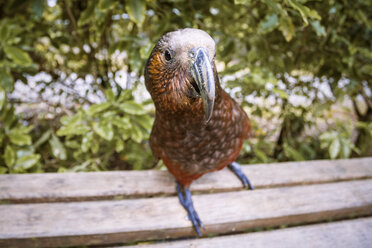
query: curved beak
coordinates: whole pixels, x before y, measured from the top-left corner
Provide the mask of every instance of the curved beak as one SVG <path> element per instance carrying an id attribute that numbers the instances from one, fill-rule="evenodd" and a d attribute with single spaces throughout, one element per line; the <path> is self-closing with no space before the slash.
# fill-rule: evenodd
<path id="1" fill-rule="evenodd" d="M 213 110 L 215 97 L 215 80 L 213 72 L 212 65 L 209 59 L 207 51 L 205 48 L 194 48 L 190 50 L 190 57 L 192 58 L 191 67 L 191 71 L 192 75 L 195 80 L 201 96 L 204 108 L 206 123 L 210 120 Z"/>

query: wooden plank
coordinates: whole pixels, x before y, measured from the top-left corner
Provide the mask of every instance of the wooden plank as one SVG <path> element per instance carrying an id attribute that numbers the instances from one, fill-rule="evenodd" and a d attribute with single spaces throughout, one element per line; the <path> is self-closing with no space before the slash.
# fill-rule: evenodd
<path id="1" fill-rule="evenodd" d="M 176 197 L 166 197 L 162 198 L 134 199 L 111 201 L 98 201 L 59 203 L 14 204 L 0 206 L 0 235 L 0 247 L 60 246 L 105 244 L 182 237 L 195 236 L 194 232 L 184 210 Z M 204 235 L 216 233 L 228 233 L 246 230 L 252 228 L 290 224 L 314 222 L 351 216 L 372 215 L 372 179 L 365 180 L 301 186 L 297 186 L 234 192 L 198 195 L 194 195 L 194 204 L 205 226 Z"/>
<path id="2" fill-rule="evenodd" d="M 112 199 L 120 199 L 159 195 L 175 195 L 175 185 L 173 177 L 166 171 L 147 170 L 149 171 L 116 171 L 108 172 L 47 174 L 0 175 L 0 202 L 41 202 L 74 201 Z M 309 184 L 372 178 L 372 158 L 361 158 L 359 159 L 336 160 L 332 161 L 327 160 L 300 162 L 276 163 L 271 164 L 242 166 L 244 171 L 256 188 L 263 188 L 304 184 Z M 191 188 L 193 192 L 221 192 L 241 190 L 241 183 L 232 172 L 226 170 L 208 174 L 193 183 Z"/>
<path id="3" fill-rule="evenodd" d="M 297 247 L 308 248 L 351 247 L 356 248 L 368 248 L 372 247 L 372 218 L 366 218 L 329 223 L 289 228 L 278 230 L 255 233 L 233 235 L 211 238 L 187 240 L 188 241 L 164 242 L 159 244 L 132 246 L 124 246 L 127 248 L 183 248 L 187 247 L 194 248 L 224 248 L 228 247 L 241 248 L 249 247 L 260 248 L 299 248 Z"/>

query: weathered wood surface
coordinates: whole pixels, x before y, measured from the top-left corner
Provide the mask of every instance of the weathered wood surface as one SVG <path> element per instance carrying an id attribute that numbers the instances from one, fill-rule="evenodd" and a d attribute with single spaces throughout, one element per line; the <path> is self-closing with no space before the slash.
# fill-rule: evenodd
<path id="1" fill-rule="evenodd" d="M 93 200 L 129 198 L 159 195 L 175 195 L 175 185 L 173 177 L 167 171 L 150 171 L 130 171 L 79 173 L 47 174 L 0 175 L 0 202 L 48 202 Z M 277 163 L 262 165 L 255 165 L 243 166 L 243 170 L 250 179 L 256 189 L 263 188 L 294 185 L 322 183 L 370 178 L 372 178 L 372 158 L 358 158 L 360 159 L 337 160 L 332 161 L 326 160 L 299 162 Z M 241 190 L 241 183 L 229 170 L 225 170 L 209 174 L 194 182 L 191 188 L 193 192 L 221 192 Z"/>
<path id="2" fill-rule="evenodd" d="M 205 239 L 197 239 L 173 242 L 167 242 L 149 245 L 131 246 L 124 246 L 127 248 L 185 248 L 224 248 L 228 247 L 241 248 L 251 247 L 254 248 L 299 248 L 329 248 L 333 247 L 346 248 L 372 248 L 372 217 L 322 224 L 288 228 L 279 230 L 245 234 L 231 235 Z"/>
<path id="3" fill-rule="evenodd" d="M 157 198 L 59 203 L 11 204 L 0 205 L 0 247 L 63 246 L 121 243 L 139 240 L 147 240 L 193 236 L 194 232 L 184 210 L 178 202 L 177 197 Z M 296 186 L 233 192 L 197 195 L 193 197 L 195 206 L 206 228 L 203 234 L 220 233 L 228 233 L 252 228 L 288 224 L 305 223 L 357 216 L 372 215 L 372 179 L 301 186 Z"/>

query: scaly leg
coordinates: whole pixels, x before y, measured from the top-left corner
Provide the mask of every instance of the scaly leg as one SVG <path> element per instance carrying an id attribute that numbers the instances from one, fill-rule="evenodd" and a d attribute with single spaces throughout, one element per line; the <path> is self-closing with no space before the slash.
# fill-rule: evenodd
<path id="1" fill-rule="evenodd" d="M 242 181 L 244 189 L 246 187 L 252 190 L 254 189 L 253 185 L 252 185 L 247 177 L 243 172 L 241 169 L 241 166 L 236 162 L 231 163 L 233 164 L 228 165 L 229 169 Z"/>
<path id="2" fill-rule="evenodd" d="M 191 193 L 188 187 L 185 187 L 178 182 L 176 187 L 179 200 L 182 206 L 184 207 L 188 214 L 190 220 L 199 236 L 202 236 L 201 232 L 199 227 L 205 228 L 204 227 L 197 213 L 194 208 L 192 200 Z"/>

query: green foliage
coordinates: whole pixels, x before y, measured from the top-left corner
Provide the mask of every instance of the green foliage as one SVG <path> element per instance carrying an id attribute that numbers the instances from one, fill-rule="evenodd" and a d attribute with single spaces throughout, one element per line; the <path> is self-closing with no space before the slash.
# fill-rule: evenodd
<path id="1" fill-rule="evenodd" d="M 25 52 L 18 48 L 14 46 L 4 46 L 4 51 L 8 58 L 9 58 L 15 63 L 18 65 L 22 66 L 26 66 L 31 65 L 32 61 L 29 55 Z"/>
<path id="2" fill-rule="evenodd" d="M 337 123 L 337 124 L 339 131 L 333 130 L 333 129 L 324 133 L 320 135 L 321 147 L 327 149 L 328 147 L 328 152 L 329 156 L 331 159 L 342 158 L 349 158 L 352 152 L 353 151 L 357 153 L 360 153 L 359 149 L 351 142 L 350 138 L 351 134 L 351 130 L 347 130 L 344 125 L 345 124 L 339 123 Z"/>
<path id="3" fill-rule="evenodd" d="M 71 150 L 73 161 L 80 163 L 70 168 L 60 167 L 62 171 L 70 170 L 74 171 L 82 165 L 84 165 L 84 170 L 94 170 L 99 169 L 104 170 L 108 168 L 110 160 L 115 153 L 121 156 L 126 156 L 127 146 L 136 153 L 140 154 L 140 156 L 131 156 L 130 159 L 135 168 L 146 168 L 146 164 L 139 166 L 140 163 L 146 162 L 151 166 L 151 155 L 144 153 L 140 150 L 144 141 L 148 140 L 152 125 L 152 119 L 142 105 L 133 101 L 133 97 L 128 91 L 124 91 L 116 98 L 112 90 L 108 89 L 106 93 L 107 102 L 92 105 L 86 110 L 80 108 L 76 114 L 71 116 L 63 116 L 61 119 L 62 127 L 57 131 L 57 135 L 63 137 L 68 150 Z M 55 157 L 65 161 L 66 158 L 66 151 L 63 145 L 56 136 L 52 136 L 51 142 Z"/>
<path id="4" fill-rule="evenodd" d="M 63 0 L 53 1 L 36 0 L 28 1 L 10 0 L 0 3 L 0 173 L 11 173 L 57 171 L 82 171 L 116 169 L 141 169 L 153 167 L 153 160 L 148 143 L 154 112 L 153 107 L 143 93 L 143 69 L 152 47 L 163 33 L 179 28 L 189 27 L 200 28 L 210 33 L 217 43 L 217 64 L 222 83 L 249 113 L 252 123 L 252 136 L 244 145 L 240 162 L 263 163 L 277 161 L 317 159 L 372 155 L 371 133 L 372 111 L 371 95 L 372 81 L 372 2 L 361 0 L 334 1 L 274 0 L 163 1 L 105 0 L 93 1 Z M 27 93 L 19 94 L 20 88 L 25 88 Z M 347 108 L 339 110 L 344 103 L 349 103 Z M 299 104 L 296 98 L 304 99 Z"/>
<path id="5" fill-rule="evenodd" d="M 5 173 L 19 173 L 28 171 L 29 172 L 37 172 L 41 170 L 40 155 L 35 153 L 35 148 L 32 144 L 32 141 L 30 133 L 33 129 L 32 125 L 22 125 L 19 118 L 14 112 L 14 107 L 6 102 L 6 96 L 2 105 L 0 117 L 0 146 L 3 151 L 0 157 L 0 172 Z M 0 92 L 5 91 L 0 87 Z"/>
<path id="6" fill-rule="evenodd" d="M 145 17 L 145 9 L 146 11 L 145 1 L 141 0 L 129 0 L 126 5 L 126 9 L 130 17 L 130 19 L 141 27 L 144 21 Z"/>

